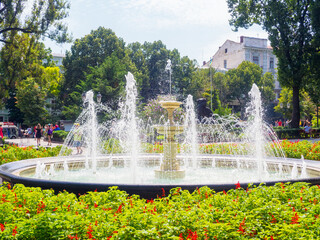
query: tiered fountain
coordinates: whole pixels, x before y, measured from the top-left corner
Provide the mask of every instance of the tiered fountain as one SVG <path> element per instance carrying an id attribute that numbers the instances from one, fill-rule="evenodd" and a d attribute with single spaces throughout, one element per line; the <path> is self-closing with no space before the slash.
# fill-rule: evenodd
<path id="1" fill-rule="evenodd" d="M 168 125 L 160 126 L 156 126 L 158 133 L 165 135 L 165 143 L 163 144 L 164 154 L 163 160 L 160 165 L 160 169 L 155 170 L 155 174 L 156 178 L 167 179 L 177 179 L 185 177 L 185 170 L 180 169 L 180 164 L 177 158 L 177 144 L 175 140 L 175 135 L 183 133 L 184 127 L 179 125 L 175 125 L 173 118 L 173 112 L 178 108 L 179 108 L 182 103 L 177 101 L 161 101 L 160 103 L 163 108 L 167 110 L 169 123 Z"/>
<path id="2" fill-rule="evenodd" d="M 143 125 L 143 132 L 136 116 L 136 102 L 137 92 L 133 76 L 129 73 L 127 77 L 126 100 L 122 102 L 122 118 L 107 124 L 98 124 L 96 120 L 96 114 L 99 109 L 106 109 L 100 104 L 95 104 L 93 100 L 93 92 L 89 91 L 86 96 L 86 103 L 84 109 L 77 121 L 84 132 L 84 155 L 63 156 L 51 158 L 33 159 L 9 163 L 0 166 L 0 176 L 3 181 L 47 188 L 52 188 L 57 191 L 65 190 L 76 193 L 83 193 L 94 190 L 103 191 L 114 185 L 131 194 L 137 194 L 146 198 L 153 198 L 161 195 L 164 189 L 167 194 L 172 187 L 180 187 L 192 191 L 201 186 L 208 186 L 217 191 L 232 189 L 238 181 L 244 188 L 251 184 L 257 185 L 264 181 L 268 186 L 280 182 L 289 182 L 305 181 L 315 184 L 320 184 L 320 169 L 319 162 L 295 159 L 285 159 L 280 148 L 272 148 L 266 156 L 268 141 L 276 141 L 273 131 L 262 121 L 261 100 L 259 89 L 254 85 L 250 93 L 251 103 L 248 109 L 248 124 L 233 117 L 204 119 L 202 123 L 196 123 L 192 97 L 188 96 L 186 109 L 187 113 L 183 126 L 176 124 L 173 120 L 173 112 L 183 103 L 175 101 L 164 101 L 160 103 L 168 112 L 168 123 L 163 126 L 153 123 L 148 126 Z M 139 151 L 140 141 L 146 133 L 146 129 L 152 129 L 151 125 L 155 126 L 159 134 L 165 135 L 164 148 L 164 154 L 146 154 Z M 215 147 L 224 149 L 230 154 L 198 154 L 197 147 L 197 137 L 218 143 Z M 108 154 L 103 153 L 103 141 L 110 136 L 112 131 L 112 137 L 117 138 L 123 148 L 128 150 L 121 154 L 112 153 Z M 179 143 L 188 146 L 189 151 L 177 154 L 176 135 L 185 134 L 187 142 Z M 66 140 L 66 147 L 72 147 L 73 141 L 73 129 Z M 278 154 L 270 156 L 270 152 Z"/>

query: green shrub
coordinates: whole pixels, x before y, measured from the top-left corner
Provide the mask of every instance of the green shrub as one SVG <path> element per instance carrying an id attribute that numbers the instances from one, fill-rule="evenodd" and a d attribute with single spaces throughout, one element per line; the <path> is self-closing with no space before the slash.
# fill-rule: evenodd
<path id="1" fill-rule="evenodd" d="M 310 137 L 310 135 L 304 133 L 304 129 L 302 128 L 294 128 L 278 127 L 274 127 L 274 130 L 277 135 L 278 138 L 281 139 L 299 139 L 303 138 Z M 320 133 L 320 129 L 318 128 L 312 128 L 312 133 L 311 137 L 319 137 Z"/>
<path id="2" fill-rule="evenodd" d="M 77 198 L 75 194 L 64 192 L 55 195 L 52 190 L 42 190 L 38 188 L 31 188 L 18 184 L 13 187 L 5 183 L 0 188 L 0 196 L 2 196 L 0 203 L 0 239 L 178 239 L 270 239 L 317 239 L 320 234 L 319 226 L 320 222 L 320 209 L 319 205 L 320 193 L 320 186 L 310 186 L 306 183 L 283 184 L 279 183 L 271 187 L 259 186 L 246 189 L 240 188 L 239 183 L 234 185 L 236 189 L 218 193 L 207 187 L 203 187 L 191 193 L 180 188 L 171 189 L 168 197 L 145 200 L 136 195 L 130 196 L 125 192 L 113 187 L 106 192 L 90 192 Z"/>
<path id="3" fill-rule="evenodd" d="M 54 141 L 63 142 L 66 138 L 69 133 L 69 132 L 63 130 L 59 130 L 57 131 L 53 131 L 53 136 L 52 140 Z"/>
<path id="4" fill-rule="evenodd" d="M 2 147 L 0 147 L 0 165 L 3 164 L 10 162 L 22 160 L 26 159 L 37 158 L 50 157 L 57 156 L 60 152 L 62 146 L 59 146 L 51 148 L 40 147 L 38 148 L 33 148 L 33 146 L 25 147 L 19 147 L 15 145 L 5 145 Z M 67 152 L 66 150 L 66 154 L 70 154 L 71 150 L 69 148 Z"/>

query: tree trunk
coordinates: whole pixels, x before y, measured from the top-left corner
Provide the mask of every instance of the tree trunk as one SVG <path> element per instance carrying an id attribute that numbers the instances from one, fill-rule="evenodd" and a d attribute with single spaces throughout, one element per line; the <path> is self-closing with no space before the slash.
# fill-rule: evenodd
<path id="1" fill-rule="evenodd" d="M 299 101 L 300 103 L 299 96 L 299 87 L 294 86 L 293 89 L 292 105 L 293 105 L 292 117 L 292 121 L 291 124 L 292 128 L 299 128 L 300 116 L 300 108 Z"/>

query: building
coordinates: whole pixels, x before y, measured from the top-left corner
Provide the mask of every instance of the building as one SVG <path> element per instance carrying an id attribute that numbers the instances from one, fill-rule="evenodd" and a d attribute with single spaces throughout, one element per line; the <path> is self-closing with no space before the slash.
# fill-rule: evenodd
<path id="1" fill-rule="evenodd" d="M 225 72 L 230 69 L 236 68 L 244 61 L 249 61 L 254 63 L 258 65 L 263 69 L 263 73 L 270 72 L 274 75 L 275 79 L 277 78 L 277 73 L 276 69 L 277 65 L 277 59 L 273 52 L 271 47 L 266 44 L 268 44 L 267 39 L 241 36 L 240 38 L 240 42 L 230 41 L 232 40 L 226 40 L 223 45 L 219 47 L 219 49 L 208 62 L 204 63 L 203 67 L 206 68 L 213 67 L 218 71 Z M 279 82 L 276 80 L 275 83 L 275 88 L 276 98 L 279 98 L 281 88 Z"/>
<path id="2" fill-rule="evenodd" d="M 53 59 L 54 63 L 55 61 L 56 66 L 61 67 L 63 63 L 63 59 L 65 58 L 65 54 L 62 54 L 52 53 Z"/>

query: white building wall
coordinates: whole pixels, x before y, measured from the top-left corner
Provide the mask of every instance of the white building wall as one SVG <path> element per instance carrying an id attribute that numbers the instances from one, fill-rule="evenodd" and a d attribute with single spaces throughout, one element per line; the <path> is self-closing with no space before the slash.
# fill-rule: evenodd
<path id="1" fill-rule="evenodd" d="M 245 60 L 244 55 L 244 50 L 245 49 L 241 48 L 241 44 L 228 40 L 219 48 L 219 49 L 215 55 L 213 57 L 211 66 L 214 68 L 222 69 L 223 68 L 229 69 L 236 68 L 241 62 Z M 226 62 L 226 67 L 225 64 L 225 60 Z"/>
<path id="2" fill-rule="evenodd" d="M 236 68 L 244 61 L 248 61 L 256 63 L 254 60 L 258 60 L 258 64 L 262 69 L 263 73 L 270 72 L 274 75 L 274 78 L 277 79 L 277 73 L 276 68 L 278 62 L 276 56 L 272 52 L 272 48 L 267 46 L 267 39 L 247 37 L 240 37 L 240 42 L 235 42 L 230 40 L 226 40 L 225 42 L 214 55 L 210 61 L 203 67 L 212 67 L 218 70 L 222 69 L 226 70 Z M 278 95 L 281 89 L 279 82 L 275 80 L 275 91 Z M 274 68 L 270 67 L 270 62 L 273 58 L 273 67 Z M 227 64 L 225 65 L 225 60 Z"/>

